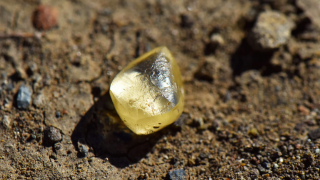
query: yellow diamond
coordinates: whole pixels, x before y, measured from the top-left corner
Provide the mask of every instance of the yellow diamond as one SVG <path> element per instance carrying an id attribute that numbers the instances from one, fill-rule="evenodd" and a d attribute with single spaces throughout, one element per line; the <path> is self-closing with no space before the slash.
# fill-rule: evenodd
<path id="1" fill-rule="evenodd" d="M 116 110 L 120 117 L 127 127 L 137 134 L 149 134 L 159 130 L 174 122 L 182 113 L 184 105 L 184 97 L 183 84 L 179 68 L 170 51 L 165 47 L 159 47 L 141 56 L 132 62 L 122 70 L 117 75 L 112 82 L 110 88 L 110 94 Z"/>

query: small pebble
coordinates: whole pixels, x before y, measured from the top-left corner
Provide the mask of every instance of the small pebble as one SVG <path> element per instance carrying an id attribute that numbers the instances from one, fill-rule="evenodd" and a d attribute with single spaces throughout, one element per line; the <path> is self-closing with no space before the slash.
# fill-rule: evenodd
<path id="1" fill-rule="evenodd" d="M 257 168 L 258 168 L 261 173 L 267 172 L 266 171 L 266 169 L 264 167 L 263 168 L 261 164 L 258 164 Z"/>
<path id="2" fill-rule="evenodd" d="M 17 107 L 20 109 L 27 109 L 29 106 L 31 102 L 31 98 L 32 94 L 31 90 L 27 87 L 23 85 L 19 88 L 19 89 L 17 97 Z"/>
<path id="3" fill-rule="evenodd" d="M 258 169 L 254 168 L 255 169 L 252 169 L 250 173 L 253 178 L 255 178 L 259 177 L 260 173 Z"/>
<path id="4" fill-rule="evenodd" d="M 211 43 L 215 44 L 216 45 L 224 45 L 225 43 L 224 39 L 223 38 L 220 34 L 212 34 L 210 38 Z"/>
<path id="5" fill-rule="evenodd" d="M 187 175 L 186 176 L 186 172 L 182 169 L 176 169 L 178 170 L 173 170 L 169 171 L 168 176 L 169 174 L 169 179 L 172 180 L 185 180 Z"/>
<path id="6" fill-rule="evenodd" d="M 288 146 L 288 151 L 290 151 L 294 150 L 294 147 L 291 145 Z"/>
<path id="7" fill-rule="evenodd" d="M 9 82 L 6 86 L 6 90 L 10 92 L 11 91 L 14 89 L 14 84 L 11 82 Z"/>
<path id="8" fill-rule="evenodd" d="M 56 151 L 61 149 L 61 143 L 56 143 L 54 146 L 54 150 Z"/>
<path id="9" fill-rule="evenodd" d="M 56 118 L 60 118 L 61 116 L 61 115 L 60 111 L 56 111 Z"/>
<path id="10" fill-rule="evenodd" d="M 268 11 L 260 14 L 253 28 L 248 40 L 249 40 L 250 45 L 256 50 L 264 51 L 269 50 L 275 49 L 287 43 L 287 42 L 290 37 L 292 28 L 293 28 L 293 23 L 287 19 L 285 15 L 275 11 Z"/>
<path id="11" fill-rule="evenodd" d="M 276 163 L 273 165 L 274 169 L 276 169 L 280 166 Z"/>
<path id="12" fill-rule="evenodd" d="M 262 163 L 262 165 L 263 167 L 269 169 L 271 168 L 271 164 L 269 162 L 265 161 Z"/>
<path id="13" fill-rule="evenodd" d="M 10 108 L 10 103 L 11 105 L 10 101 L 11 100 L 9 100 L 6 98 L 5 97 L 3 104 L 4 108 L 8 108 L 6 109 Z"/>
<path id="14" fill-rule="evenodd" d="M 35 96 L 34 95 L 33 101 L 33 105 L 39 108 L 40 107 L 44 105 L 44 99 L 45 99 L 43 94 L 41 94 L 43 93 L 39 94 Z"/>
<path id="15" fill-rule="evenodd" d="M 82 143 L 79 141 L 78 142 L 78 146 L 79 154 L 83 157 L 87 157 L 89 152 L 89 148 L 86 144 Z"/>
<path id="16" fill-rule="evenodd" d="M 170 158 L 166 155 L 163 155 L 164 160 L 165 159 L 169 159 Z"/>
<path id="17" fill-rule="evenodd" d="M 281 163 L 283 163 L 283 158 L 281 156 L 279 159 L 280 164 Z"/>
<path id="18" fill-rule="evenodd" d="M 37 71 L 38 68 L 36 63 L 34 62 L 33 62 L 29 64 L 29 69 L 33 74 L 36 70 Z"/>
<path id="19" fill-rule="evenodd" d="M 10 129 L 11 127 L 10 123 L 11 125 L 11 119 L 8 115 L 4 115 L 2 119 L 2 123 L 5 128 Z"/>
<path id="20" fill-rule="evenodd" d="M 41 30 L 48 30 L 58 25 L 58 11 L 57 9 L 47 5 L 41 5 L 37 7 L 33 13 L 32 20 L 33 25 L 36 29 Z"/>
<path id="21" fill-rule="evenodd" d="M 62 135 L 59 129 L 58 129 L 54 127 L 50 126 L 51 127 L 47 127 L 44 132 L 44 137 L 47 142 L 52 145 L 53 144 L 62 140 Z"/>
<path id="22" fill-rule="evenodd" d="M 249 169 L 247 166 L 243 166 L 243 170 L 246 171 L 250 170 Z"/>
<path id="23" fill-rule="evenodd" d="M 217 119 L 213 120 L 212 124 L 210 128 L 215 131 L 219 128 L 220 124 L 219 120 L 215 120 Z"/>
<path id="24" fill-rule="evenodd" d="M 312 148 L 316 145 L 314 143 L 310 143 L 310 147 Z"/>
<path id="25" fill-rule="evenodd" d="M 318 154 L 320 153 L 320 149 L 318 147 L 316 150 L 315 148 L 315 153 Z"/>
<path id="26" fill-rule="evenodd" d="M 248 133 L 250 135 L 254 137 L 257 137 L 258 135 L 258 130 L 255 128 L 251 128 Z"/>
<path id="27" fill-rule="evenodd" d="M 320 138 L 320 128 L 317 129 L 309 132 L 308 134 L 311 140 L 312 139 L 316 139 Z"/>

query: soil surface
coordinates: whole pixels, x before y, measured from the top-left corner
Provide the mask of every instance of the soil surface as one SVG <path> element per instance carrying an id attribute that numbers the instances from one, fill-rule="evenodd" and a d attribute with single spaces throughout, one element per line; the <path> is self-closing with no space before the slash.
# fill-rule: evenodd
<path id="1" fill-rule="evenodd" d="M 146 0 L 95 1 L 77 0 L 56 1 L 52 0 L 0 0 L 0 178 L 7 179 L 233 179 L 320 179 L 320 4 L 319 0 Z M 108 90 L 113 77 L 130 62 L 144 53 L 158 46 L 167 46 L 180 66 L 185 86 L 185 107 L 182 115 L 175 123 L 160 131 L 146 136 L 137 136 L 124 126 L 113 107 Z"/>

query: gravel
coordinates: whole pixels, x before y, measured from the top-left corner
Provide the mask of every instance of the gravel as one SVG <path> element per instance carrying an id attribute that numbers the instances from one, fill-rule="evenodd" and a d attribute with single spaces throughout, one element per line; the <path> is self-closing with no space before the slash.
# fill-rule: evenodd
<path id="1" fill-rule="evenodd" d="M 169 171 L 168 176 L 169 174 L 169 179 L 172 180 L 185 180 L 186 178 L 186 172 L 182 169 L 176 169 L 178 170 L 173 170 Z"/>
<path id="2" fill-rule="evenodd" d="M 20 109 L 26 109 L 30 106 L 32 93 L 29 87 L 22 85 L 19 89 L 17 96 L 17 107 Z"/>

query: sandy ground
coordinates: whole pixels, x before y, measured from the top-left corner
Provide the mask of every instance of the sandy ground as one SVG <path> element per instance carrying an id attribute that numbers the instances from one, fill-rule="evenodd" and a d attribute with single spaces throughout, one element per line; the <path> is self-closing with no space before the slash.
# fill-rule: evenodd
<path id="1" fill-rule="evenodd" d="M 5 179 L 279 179 L 319 179 L 320 135 L 320 2 L 316 0 L 164 0 L 135 0 L 103 1 L 67 0 L 63 1 L 47 0 L 0 0 L 0 178 Z M 154 48 L 163 45 L 169 48 L 181 68 L 186 93 L 185 108 L 182 115 L 176 123 L 156 133 L 146 136 L 137 136 L 125 127 L 115 111 L 108 92 L 109 86 L 114 76 L 126 65 L 137 57 Z M 57 20 L 57 26 L 40 29 L 32 23 L 34 10 L 41 4 L 52 7 L 56 10 L 41 16 L 51 16 Z M 22 97 L 18 89 L 29 92 Z M 21 105 L 20 98 L 28 100 Z"/>

